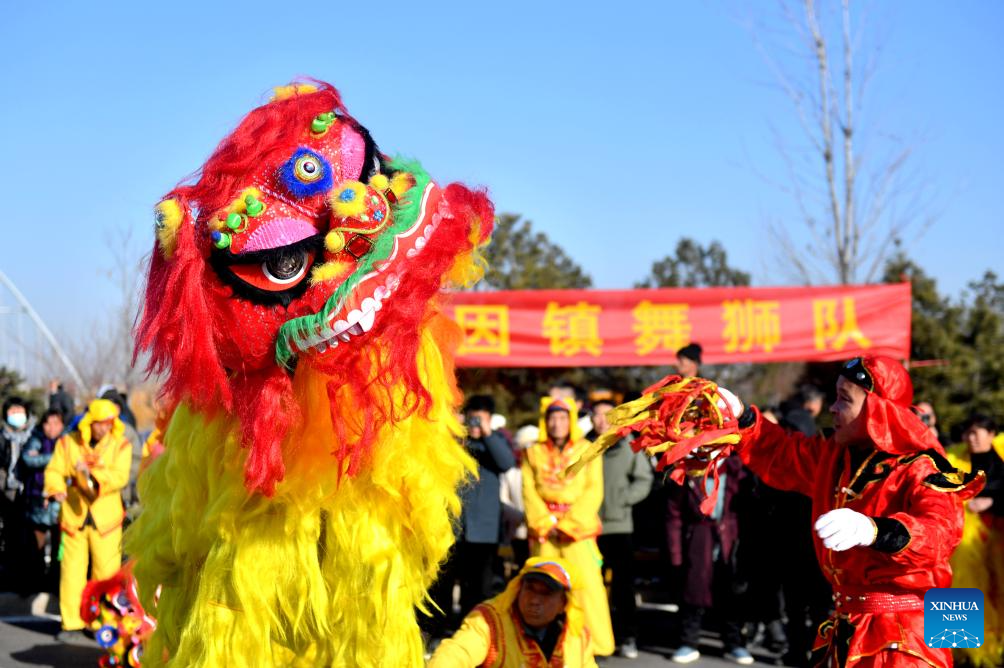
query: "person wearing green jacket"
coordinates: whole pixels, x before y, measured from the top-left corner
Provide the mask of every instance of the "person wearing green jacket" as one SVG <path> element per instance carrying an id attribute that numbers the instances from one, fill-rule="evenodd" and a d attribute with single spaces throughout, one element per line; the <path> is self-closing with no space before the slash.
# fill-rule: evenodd
<path id="1" fill-rule="evenodd" d="M 635 659 L 638 655 L 636 641 L 637 629 L 635 596 L 633 578 L 633 563 L 634 559 L 632 507 L 645 499 L 652 488 L 653 471 L 645 453 L 632 451 L 629 438 L 624 438 L 603 453 L 604 497 L 600 512 L 603 533 L 598 537 L 598 546 L 602 554 L 605 568 L 611 569 L 610 603 L 618 656 Z M 592 418 L 594 429 L 586 438 L 593 441 L 608 428 L 606 414 L 614 405 L 613 395 L 600 395 L 593 399 Z"/>

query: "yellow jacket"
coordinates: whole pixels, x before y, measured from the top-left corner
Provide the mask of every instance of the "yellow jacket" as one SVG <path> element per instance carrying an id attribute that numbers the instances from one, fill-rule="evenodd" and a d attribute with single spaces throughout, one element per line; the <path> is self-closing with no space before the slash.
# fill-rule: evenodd
<path id="1" fill-rule="evenodd" d="M 579 625 L 567 623 L 548 663 L 536 643 L 525 635 L 514 611 L 515 603 L 500 606 L 499 596 L 477 606 L 465 618 L 461 627 L 453 636 L 440 644 L 429 663 L 427 668 L 473 668 L 480 665 L 489 668 L 543 668 L 551 666 L 559 666 L 567 668 L 593 668 L 597 666 L 591 650 L 588 631 Z M 575 626 L 581 627 L 576 633 Z"/>
<path id="2" fill-rule="evenodd" d="M 565 471 L 572 463 L 578 461 L 591 444 L 583 438 L 576 425 L 576 412 L 572 403 L 570 418 L 572 429 L 569 442 L 561 450 L 549 441 L 543 416 L 541 420 L 541 441 L 529 447 L 524 454 L 522 469 L 526 520 L 529 531 L 534 537 L 545 536 L 554 526 L 577 541 L 598 536 L 601 532 L 599 513 L 603 498 L 603 468 L 602 457 L 596 457 L 575 475 L 565 478 Z M 548 403 L 546 399 L 542 405 L 541 415 L 545 414 Z"/>
<path id="3" fill-rule="evenodd" d="M 128 485 L 132 454 L 131 444 L 125 436 L 123 424 L 116 418 L 112 431 L 92 448 L 89 444 L 89 428 L 65 435 L 58 441 L 50 461 L 45 470 L 45 492 L 46 497 L 65 492 L 68 496 L 62 506 L 60 520 L 63 531 L 72 534 L 82 529 L 89 513 L 98 532 L 103 535 L 111 532 L 122 524 L 124 512 L 120 491 Z M 91 476 L 97 485 L 97 496 L 93 502 L 89 502 L 74 480 L 67 486 L 67 479 L 76 477 L 75 465 L 82 460 L 88 464 Z M 86 438 L 80 431 L 86 431 Z"/>
<path id="4" fill-rule="evenodd" d="M 993 515 L 972 513 L 966 506 L 965 520 L 961 542 L 951 556 L 953 577 L 952 586 L 958 588 L 979 588 L 985 596 L 984 614 L 985 638 L 980 648 L 953 650 L 957 664 L 965 662 L 978 668 L 993 668 L 1000 665 L 1004 656 L 1004 561 L 999 556 L 1004 550 L 1004 533 L 989 520 Z M 947 456 L 952 465 L 961 471 L 968 473 L 972 469 L 971 454 L 966 444 L 957 444 L 946 450 Z M 1004 460 L 1004 434 L 998 434 L 993 441 L 993 449 Z"/>
<path id="5" fill-rule="evenodd" d="M 951 464 L 962 472 L 969 473 L 972 467 L 971 458 L 971 454 L 967 445 L 963 444 L 956 444 L 946 449 L 946 454 Z M 1000 458 L 1004 461 L 1004 432 L 996 435 L 993 439 L 992 446 Z"/>

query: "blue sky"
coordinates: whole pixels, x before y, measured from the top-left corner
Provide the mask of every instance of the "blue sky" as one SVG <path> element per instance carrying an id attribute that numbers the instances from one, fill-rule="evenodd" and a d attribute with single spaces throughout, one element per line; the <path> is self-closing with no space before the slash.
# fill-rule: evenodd
<path id="1" fill-rule="evenodd" d="M 436 178 L 487 185 L 499 210 L 522 213 L 561 245 L 605 288 L 630 287 L 684 235 L 723 242 L 734 265 L 752 271 L 757 284 L 785 283 L 765 234 L 766 220 L 793 221 L 796 213 L 790 198 L 756 174 L 781 175 L 781 163 L 771 144 L 769 126 L 794 133 L 796 120 L 786 99 L 776 88 L 744 21 L 769 3 L 452 3 L 311 4 L 192 2 L 164 3 L 13 3 L 0 22 L 0 190 L 2 233 L 0 264 L 59 335 L 70 336 L 100 304 L 117 299 L 115 288 L 100 273 L 113 261 L 105 239 L 117 230 L 134 229 L 136 258 L 152 245 L 152 205 L 182 177 L 197 168 L 219 140 L 275 86 L 302 74 L 328 80 L 340 88 L 349 110 L 369 128 L 383 151 L 418 157 Z M 915 166 L 941 212 L 936 224 L 907 250 L 950 291 L 957 292 L 988 268 L 1000 269 L 1004 140 L 1003 3 L 926 1 L 880 5 L 871 17 L 884 46 L 880 68 L 871 86 L 867 121 L 917 142 Z"/>

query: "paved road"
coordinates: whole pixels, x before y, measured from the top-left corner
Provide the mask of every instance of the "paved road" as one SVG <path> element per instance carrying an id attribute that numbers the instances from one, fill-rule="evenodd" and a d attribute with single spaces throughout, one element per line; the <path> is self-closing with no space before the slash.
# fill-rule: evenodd
<path id="1" fill-rule="evenodd" d="M 0 605 L 0 612 L 8 613 L 0 616 L 0 668 L 45 667 L 57 668 L 96 667 L 100 651 L 96 648 L 64 645 L 55 641 L 54 636 L 59 630 L 58 620 L 51 612 L 42 617 L 28 614 L 8 614 L 18 612 L 11 606 Z M 672 651 L 671 643 L 673 614 L 668 611 L 646 607 L 639 613 L 641 654 L 636 661 L 613 657 L 601 662 L 602 668 L 668 668 L 673 665 L 666 659 Z M 708 667 L 735 666 L 721 658 L 721 646 L 714 634 L 706 634 L 702 639 L 702 659 L 692 665 L 701 668 Z M 753 650 L 759 664 L 773 665 L 773 656 Z"/>
<path id="2" fill-rule="evenodd" d="M 0 618 L 0 667 L 4 668 L 37 667 L 41 666 L 74 668 L 79 667 L 95 668 L 101 653 L 96 646 L 92 648 L 60 644 L 53 637 L 59 630 L 59 622 L 45 617 L 10 617 Z"/>
<path id="3" fill-rule="evenodd" d="M 100 653 L 98 649 L 65 645 L 56 642 L 53 637 L 59 630 L 58 621 L 36 617 L 13 618 L 8 616 L 7 621 L 0 620 L 0 668 L 37 668 L 41 666 L 56 668 L 96 667 Z M 673 665 L 664 657 L 669 648 L 647 647 L 643 645 L 639 658 L 635 660 L 612 657 L 602 663 L 603 668 L 668 668 Z M 711 654 L 717 650 L 710 644 L 702 649 L 706 652 L 701 660 L 691 665 L 699 667 L 728 666 L 735 665 Z"/>

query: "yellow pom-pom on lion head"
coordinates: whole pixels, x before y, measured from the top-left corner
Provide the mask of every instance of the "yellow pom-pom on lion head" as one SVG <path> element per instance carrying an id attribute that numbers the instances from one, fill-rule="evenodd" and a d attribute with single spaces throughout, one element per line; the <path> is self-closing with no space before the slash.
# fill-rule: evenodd
<path id="1" fill-rule="evenodd" d="M 457 184 L 438 185 L 419 163 L 385 155 L 328 84 L 279 87 L 273 101 L 252 110 L 196 174 L 165 197 L 138 333 L 138 345 L 164 379 L 164 394 L 173 414 L 163 433 L 163 453 L 145 468 L 138 483 L 145 510 L 124 534 L 143 605 L 157 620 L 157 629 L 144 645 L 144 667 L 208 668 L 218 666 L 420 666 L 424 648 L 416 616 L 431 609 L 428 590 L 450 548 L 461 507 L 458 489 L 476 472 L 476 463 L 461 445 L 463 430 L 456 416 L 462 397 L 455 384 L 454 355 L 464 332 L 445 312 L 441 287 L 459 257 L 458 277 L 469 277 L 473 246 L 487 238 L 495 212 L 485 193 Z"/>
<path id="2" fill-rule="evenodd" d="M 167 199 L 160 202 L 155 208 L 155 233 L 161 252 L 165 259 L 171 259 L 176 248 L 178 231 L 184 219 L 184 212 L 177 199 Z"/>
<path id="3" fill-rule="evenodd" d="M 273 89 L 273 94 L 270 101 L 275 102 L 282 101 L 297 96 L 317 92 L 318 88 L 314 84 L 298 83 L 293 83 L 288 85 L 278 86 Z"/>
<path id="4" fill-rule="evenodd" d="M 358 217 L 366 212 L 367 207 L 365 198 L 367 193 L 366 186 L 358 181 L 349 181 L 342 184 L 332 195 L 329 200 L 332 211 L 337 217 L 345 219 Z"/>

